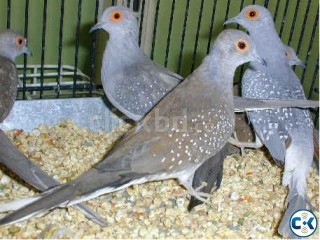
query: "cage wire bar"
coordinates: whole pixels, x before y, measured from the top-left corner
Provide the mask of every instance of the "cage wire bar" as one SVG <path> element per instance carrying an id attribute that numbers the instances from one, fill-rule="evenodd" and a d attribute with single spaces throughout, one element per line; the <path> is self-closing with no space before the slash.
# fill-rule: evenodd
<path id="1" fill-rule="evenodd" d="M 63 52 L 63 37 L 65 14 L 64 15 L 65 7 L 65 0 L 60 0 L 60 9 L 58 50 L 57 65 L 57 70 L 56 85 L 49 85 L 45 84 L 46 70 L 45 57 L 47 45 L 46 44 L 47 25 L 48 7 L 48 0 L 42 0 L 42 7 L 43 5 L 41 32 L 41 44 L 40 69 L 39 86 L 29 86 L 35 84 L 27 84 L 27 74 L 29 77 L 28 66 L 28 60 L 27 56 L 23 56 L 23 67 L 17 67 L 22 70 L 22 77 L 20 74 L 22 81 L 22 85 L 18 86 L 18 90 L 22 93 L 22 99 L 26 99 L 30 98 L 27 93 L 32 92 L 38 92 L 40 99 L 45 98 L 44 91 L 55 91 L 55 98 L 59 98 L 62 90 L 67 90 L 72 91 L 71 97 L 76 97 L 76 91 L 81 90 L 86 90 L 86 92 L 80 96 L 93 96 L 93 90 L 102 87 L 100 86 L 95 86 L 93 80 L 95 76 L 96 44 L 97 40 L 96 34 L 93 34 L 90 49 L 90 77 L 88 77 L 88 83 L 83 83 L 82 80 L 80 84 L 76 83 L 78 79 L 83 73 L 77 69 L 79 60 L 78 52 L 81 37 L 80 33 L 82 5 L 82 0 L 78 0 L 76 33 L 75 38 L 75 48 L 73 77 L 73 81 L 68 84 L 61 84 L 61 80 L 63 77 L 63 60 L 62 56 Z M 25 0 L 24 21 L 24 36 L 28 39 L 30 2 L 29 0 Z M 6 18 L 7 22 L 7 28 L 10 28 L 12 15 L 11 13 L 12 7 L 12 0 L 7 0 L 6 4 L 7 16 Z M 98 18 L 99 0 L 95 0 L 95 10 L 92 24 L 96 23 Z M 37 98 L 36 96 L 31 98 Z"/>
<path id="2" fill-rule="evenodd" d="M 41 51 L 41 67 L 40 72 L 41 76 L 40 77 L 40 99 L 44 98 L 43 97 L 43 92 L 44 74 L 44 56 L 45 52 L 46 34 L 46 29 L 47 11 L 47 0 L 44 0 L 43 5 L 43 16 L 42 33 Z"/>
<path id="3" fill-rule="evenodd" d="M 144 16 L 145 6 L 145 0 L 142 0 L 141 5 L 141 13 L 140 17 L 139 32 L 139 47 L 141 44 L 142 31 L 143 25 Z M 134 5 L 135 6 L 134 10 L 136 11 L 138 10 L 138 6 Z M 137 2 L 139 1 L 134 1 Z"/>
<path id="4" fill-rule="evenodd" d="M 90 70 L 90 81 L 89 92 L 89 96 L 92 96 L 93 90 L 95 88 L 96 88 L 94 84 L 95 74 L 96 59 L 95 54 L 97 46 L 97 38 L 96 34 L 93 34 L 92 38 L 92 42 L 90 50 L 90 58 L 91 60 L 90 65 L 91 63 Z M 98 19 L 99 7 L 99 2 L 100 1 L 96 0 L 94 17 L 94 23 L 97 23 Z"/>
<path id="5" fill-rule="evenodd" d="M 10 21 L 11 17 L 10 19 L 11 13 L 11 0 L 7 0 L 7 29 L 11 28 L 10 27 Z"/>
<path id="6" fill-rule="evenodd" d="M 195 41 L 193 54 L 192 56 L 192 60 L 191 71 L 193 71 L 195 67 L 195 64 L 197 52 L 199 38 L 201 23 L 202 19 L 202 15 L 204 3 L 204 0 L 201 0 L 200 9 L 200 13 L 199 13 L 197 29 Z"/>
<path id="7" fill-rule="evenodd" d="M 22 91 L 22 98 L 25 99 L 26 99 L 26 78 L 27 70 L 26 72 L 27 66 L 27 57 L 24 53 L 23 60 L 23 75 L 22 80 L 23 84 Z M 25 6 L 25 10 L 24 12 L 25 16 L 24 23 L 24 35 L 27 39 L 28 37 L 28 16 L 29 10 L 28 12 L 29 6 L 29 0 L 26 0 Z"/>
<path id="8" fill-rule="evenodd" d="M 182 60 L 184 45 L 185 38 L 186 32 L 187 21 L 188 17 L 190 2 L 190 0 L 187 0 L 185 12 L 183 25 L 182 38 L 180 46 L 179 56 L 178 59 L 178 63 L 177 72 L 180 73 L 182 64 Z M 210 27 L 210 33 L 212 29 Z M 208 35 L 210 36 L 210 34 Z M 216 3 L 216 0 L 215 1 Z"/>
<path id="9" fill-rule="evenodd" d="M 280 36 L 285 44 L 292 45 L 307 67 L 303 69 L 294 67 L 305 88 L 307 98 L 317 99 L 319 95 L 318 83 L 319 59 L 319 54 L 315 52 L 315 41 L 317 40 L 319 12 L 318 8 L 315 15 L 311 14 L 315 6 L 319 7 L 319 3 L 314 0 L 303 2 L 299 0 L 288 0 L 284 1 L 278 0 L 226 0 L 215 0 L 211 1 L 205 0 L 185 0 L 179 1 L 173 0 L 111 0 L 107 1 L 97 0 L 73 0 L 76 20 L 75 31 L 73 75 L 70 81 L 64 82 L 65 75 L 70 75 L 63 72 L 65 46 L 63 41 L 68 20 L 70 16 L 66 14 L 66 7 L 71 1 L 59 0 L 60 6 L 57 49 L 57 74 L 54 80 L 55 84 L 47 84 L 46 76 L 47 72 L 46 66 L 47 42 L 47 35 L 48 31 L 47 25 L 48 15 L 52 14 L 48 8 L 48 0 L 42 0 L 42 4 L 41 45 L 39 86 L 30 84 L 28 64 L 30 60 L 24 55 L 22 73 L 22 86 L 19 86 L 19 90 L 22 94 L 22 99 L 27 99 L 31 92 L 40 99 L 47 98 L 46 91 L 54 92 L 54 98 L 66 97 L 61 95 L 63 90 L 69 93 L 68 97 L 92 96 L 99 91 L 102 95 L 102 87 L 98 78 L 100 69 L 97 59 L 101 58 L 103 49 L 97 49 L 100 37 L 97 33 L 90 34 L 90 45 L 88 46 L 89 58 L 87 77 L 81 82 L 82 69 L 78 69 L 82 60 L 79 53 L 82 39 L 89 33 L 82 30 L 83 19 L 83 4 L 91 4 L 94 8 L 91 18 L 91 27 L 97 22 L 101 12 L 106 6 L 122 4 L 132 9 L 136 14 L 138 20 L 140 33 L 139 38 L 139 45 L 146 42 L 150 43 L 150 50 L 147 54 L 156 62 L 184 76 L 193 71 L 200 63 L 203 56 L 209 52 L 213 38 L 223 29 L 230 26 L 222 26 L 223 22 L 249 4 L 260 4 L 271 9 Z M 2 6 L 6 5 L 6 28 L 13 27 L 14 4 L 16 0 L 0 0 Z M 30 11 L 32 7 L 32 1 L 25 0 L 23 33 L 27 38 L 30 34 Z M 154 21 L 150 37 L 143 36 L 145 21 Z M 237 72 L 235 82 L 239 82 L 246 67 L 242 66 Z M 153 1 L 154 13 L 151 17 L 146 13 L 150 10 L 149 1 Z M 207 32 L 205 41 L 203 37 L 204 27 Z M 208 6 L 211 6 L 208 14 Z"/>
<path id="10" fill-rule="evenodd" d="M 62 49 L 62 38 L 63 32 L 64 14 L 64 0 L 61 0 L 60 7 L 60 16 L 59 33 L 59 42 L 58 49 L 59 47 L 58 54 L 58 75 L 56 80 L 57 84 L 57 98 L 59 98 L 60 94 L 61 85 L 60 84 L 61 71 L 60 71 L 62 63 L 62 57 L 61 59 Z"/>

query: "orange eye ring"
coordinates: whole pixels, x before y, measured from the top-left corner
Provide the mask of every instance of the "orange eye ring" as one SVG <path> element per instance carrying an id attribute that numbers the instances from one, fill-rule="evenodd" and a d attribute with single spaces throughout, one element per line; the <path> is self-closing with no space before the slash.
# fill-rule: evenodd
<path id="1" fill-rule="evenodd" d="M 238 50 L 238 51 L 243 52 L 245 52 L 249 50 L 249 43 L 245 40 L 241 39 L 236 42 L 236 46 Z"/>
<path id="2" fill-rule="evenodd" d="M 20 48 L 24 46 L 23 45 L 25 44 L 25 39 L 23 37 L 19 36 L 18 35 L 15 39 L 15 42 L 16 46 Z"/>
<path id="3" fill-rule="evenodd" d="M 286 51 L 285 54 L 286 58 L 289 59 L 291 58 L 291 55 L 289 51 Z"/>
<path id="4" fill-rule="evenodd" d="M 255 10 L 257 9 L 251 8 L 253 9 L 248 9 L 246 12 L 246 17 L 251 20 L 256 20 L 260 15 L 259 11 Z"/>
<path id="5" fill-rule="evenodd" d="M 110 16 L 110 20 L 114 22 L 118 22 L 122 20 L 123 16 L 123 13 L 120 11 L 116 10 L 112 12 L 111 12 Z"/>

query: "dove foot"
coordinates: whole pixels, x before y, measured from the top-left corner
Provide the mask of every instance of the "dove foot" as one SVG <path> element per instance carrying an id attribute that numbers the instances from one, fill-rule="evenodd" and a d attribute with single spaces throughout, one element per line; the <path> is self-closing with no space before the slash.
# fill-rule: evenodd
<path id="1" fill-rule="evenodd" d="M 239 147 L 241 151 L 241 155 L 243 156 L 245 155 L 244 148 L 252 148 L 257 149 L 262 147 L 263 145 L 258 136 L 256 134 L 255 141 L 256 142 L 240 142 L 237 137 L 237 135 L 238 134 L 234 133 L 234 138 L 231 137 L 228 141 L 233 145 Z"/>
<path id="2" fill-rule="evenodd" d="M 192 196 L 205 203 L 210 204 L 209 200 L 208 199 L 213 196 L 212 194 L 201 192 L 200 190 L 204 188 L 207 184 L 206 182 L 202 182 L 201 186 L 197 187 L 196 189 L 192 187 L 192 185 L 182 183 L 185 188 L 186 188 L 187 192 L 180 195 L 178 196 L 185 196 L 186 194 L 190 194 Z"/>

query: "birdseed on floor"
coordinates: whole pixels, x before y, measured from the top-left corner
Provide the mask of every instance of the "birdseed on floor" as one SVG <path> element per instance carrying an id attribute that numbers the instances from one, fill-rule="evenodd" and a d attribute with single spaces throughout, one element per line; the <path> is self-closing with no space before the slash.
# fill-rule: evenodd
<path id="1" fill-rule="evenodd" d="M 4 227 L 0 227 L 0 238 L 152 238 L 281 238 L 275 231 L 285 207 L 286 188 L 281 185 L 281 179 L 283 168 L 276 166 L 262 150 L 246 150 L 246 155 L 242 157 L 238 155 L 231 156 L 226 159 L 224 165 L 224 176 L 221 188 L 213 193 L 215 195 L 210 199 L 211 204 L 197 206 L 193 211 L 187 212 L 188 196 L 179 196 L 186 191 L 174 180 L 152 182 L 128 188 L 111 194 L 106 194 L 85 203 L 96 211 L 107 220 L 108 226 L 103 228 L 85 218 L 83 214 L 70 207 L 66 209 L 56 209 L 45 215 L 34 217 L 30 220 Z M 127 124 L 121 126 L 109 133 L 100 132 L 94 133 L 81 128 L 69 121 L 64 121 L 55 126 L 41 126 L 29 133 L 19 130 L 7 131 L 6 133 L 21 151 L 56 179 L 63 183 L 73 179 L 99 161 L 113 145 L 131 126 Z M 1 166 L 0 171 L 0 202 L 6 202 L 15 199 L 33 196 L 38 193 L 30 189 Z M 313 168 L 308 176 L 308 196 L 312 205 L 318 208 L 319 204 L 319 178 L 317 170 Z M 318 230 L 310 239 L 320 235 Z M 320 212 L 314 211 L 318 219 Z M 0 214 L 1 218 L 6 214 Z"/>

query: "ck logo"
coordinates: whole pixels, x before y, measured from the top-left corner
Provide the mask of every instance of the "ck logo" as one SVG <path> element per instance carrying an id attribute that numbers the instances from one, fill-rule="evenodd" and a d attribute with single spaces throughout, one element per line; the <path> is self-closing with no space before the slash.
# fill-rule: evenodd
<path id="1" fill-rule="evenodd" d="M 311 211 L 305 210 L 299 210 L 293 214 L 290 220 L 290 227 L 293 233 L 299 237 L 306 237 L 310 236 L 316 231 L 318 222 L 316 217 Z"/>

